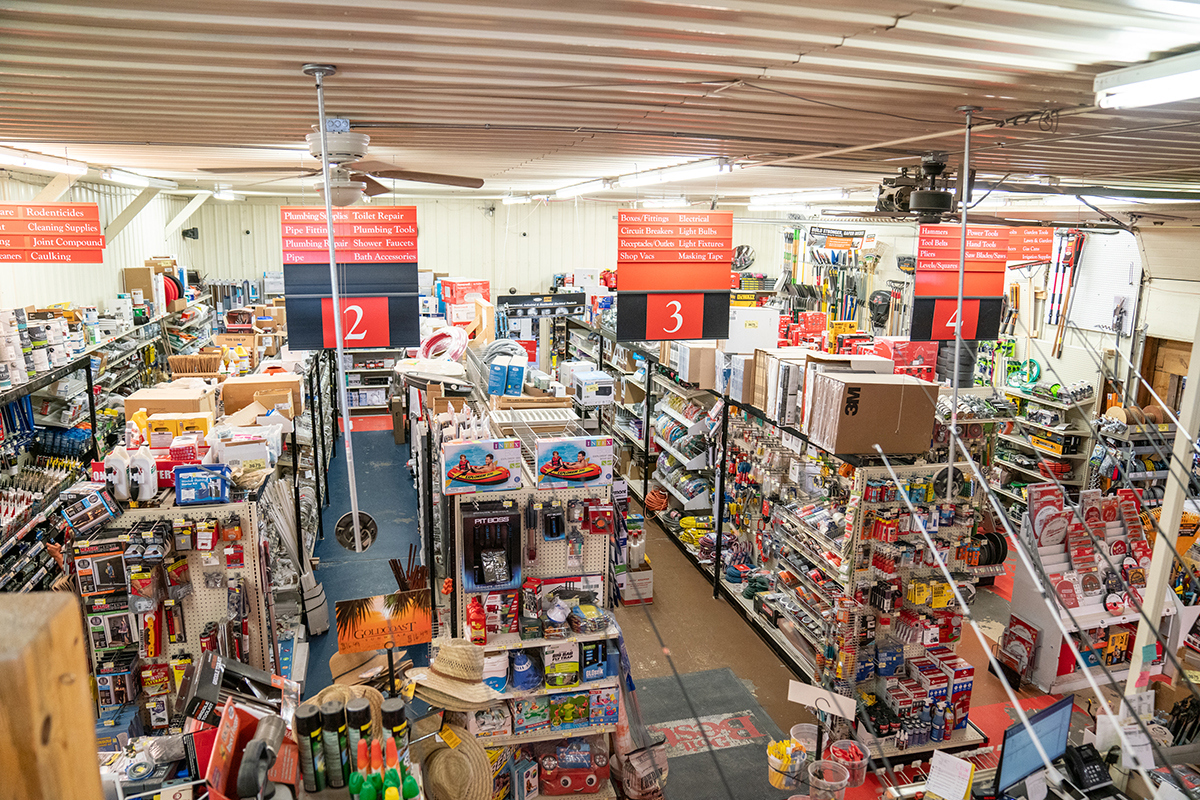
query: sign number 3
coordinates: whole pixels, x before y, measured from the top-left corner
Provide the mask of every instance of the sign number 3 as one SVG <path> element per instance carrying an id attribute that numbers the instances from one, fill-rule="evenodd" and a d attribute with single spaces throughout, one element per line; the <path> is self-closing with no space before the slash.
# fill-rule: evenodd
<path id="1" fill-rule="evenodd" d="M 647 298 L 646 315 L 646 327 L 647 335 L 656 339 L 690 339 L 699 338 L 702 331 L 704 310 L 703 305 L 704 294 L 649 294 Z"/>
<path id="2" fill-rule="evenodd" d="M 668 308 L 674 307 L 670 314 L 670 318 L 675 322 L 674 326 L 670 328 L 664 328 L 665 332 L 671 334 L 677 333 L 682 327 L 684 323 L 683 316 L 679 313 L 682 309 L 682 304 L 677 300 L 671 300 L 666 304 Z"/>

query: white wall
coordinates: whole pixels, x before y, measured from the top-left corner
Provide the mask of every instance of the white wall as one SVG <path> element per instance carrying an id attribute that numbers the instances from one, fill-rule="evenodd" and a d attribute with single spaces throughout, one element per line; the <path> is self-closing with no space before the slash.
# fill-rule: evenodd
<path id="1" fill-rule="evenodd" d="M 163 234 L 167 222 L 185 206 L 187 198 L 159 194 L 117 235 L 107 242 L 102 264 L 20 264 L 0 263 L 0 307 L 8 307 L 69 301 L 79 304 L 102 304 L 122 290 L 121 269 L 127 266 L 141 266 L 147 257 L 180 253 L 183 240 L 178 233 L 165 240 Z M 137 189 L 76 182 L 58 202 L 98 203 L 101 227 L 107 226 L 138 193 Z M 0 203 L 31 201 L 48 181 L 32 182 L 27 177 L 14 175 L 0 177 Z"/>

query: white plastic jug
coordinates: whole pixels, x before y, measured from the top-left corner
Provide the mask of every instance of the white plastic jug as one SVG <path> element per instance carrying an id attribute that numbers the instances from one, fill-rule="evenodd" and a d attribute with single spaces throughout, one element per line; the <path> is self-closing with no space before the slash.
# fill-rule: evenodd
<path id="1" fill-rule="evenodd" d="M 104 461 L 105 478 L 108 490 L 117 501 L 130 501 L 130 461 L 128 453 L 124 445 L 117 445 L 106 457 Z"/>
<path id="2" fill-rule="evenodd" d="M 136 500 L 143 502 L 151 500 L 158 494 L 157 473 L 157 465 L 147 446 L 143 445 L 129 461 L 129 472 L 132 485 L 130 489 L 131 495 L 136 489 Z"/>

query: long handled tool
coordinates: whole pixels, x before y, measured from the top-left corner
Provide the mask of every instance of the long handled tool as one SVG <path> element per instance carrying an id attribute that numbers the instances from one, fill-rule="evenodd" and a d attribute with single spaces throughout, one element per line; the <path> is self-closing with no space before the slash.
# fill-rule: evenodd
<path id="1" fill-rule="evenodd" d="M 1072 231 L 1064 246 L 1069 248 L 1065 262 L 1067 270 L 1065 281 L 1061 310 L 1058 316 L 1056 335 L 1051 354 L 1056 358 L 1061 357 L 1066 326 L 1069 316 L 1071 294 L 1079 272 L 1078 267 L 1082 253 L 1085 236 L 1082 232 Z"/>

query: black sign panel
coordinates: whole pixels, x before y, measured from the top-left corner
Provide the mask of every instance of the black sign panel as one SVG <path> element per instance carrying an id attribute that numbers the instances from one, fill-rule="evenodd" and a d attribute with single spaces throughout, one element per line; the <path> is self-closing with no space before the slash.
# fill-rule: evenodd
<path id="1" fill-rule="evenodd" d="M 338 264 L 338 294 L 344 298 L 381 298 L 386 300 L 388 348 L 416 347 L 420 344 L 418 267 L 416 263 Z M 323 301 L 332 297 L 329 264 L 285 264 L 284 269 L 286 311 L 288 319 L 288 343 L 293 350 L 321 349 L 326 346 L 325 330 L 328 322 L 324 317 L 333 310 L 331 304 Z"/>

